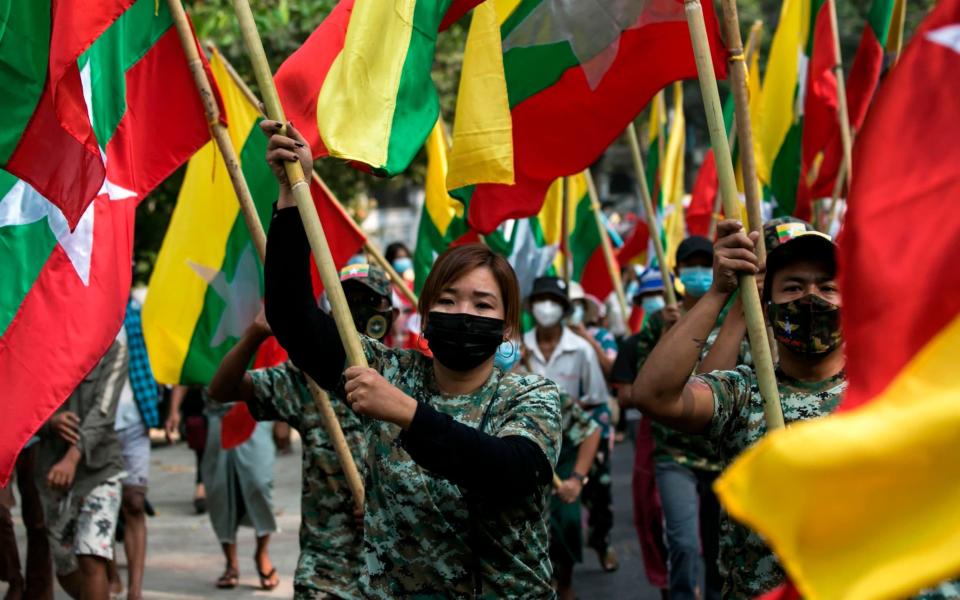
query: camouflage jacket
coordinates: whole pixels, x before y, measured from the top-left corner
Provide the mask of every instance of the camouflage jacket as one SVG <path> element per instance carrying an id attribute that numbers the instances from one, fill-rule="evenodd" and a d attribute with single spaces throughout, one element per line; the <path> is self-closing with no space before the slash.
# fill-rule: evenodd
<path id="1" fill-rule="evenodd" d="M 712 444 L 701 436 L 683 434 L 657 422 L 652 422 L 652 430 L 655 444 L 654 459 L 659 462 L 672 461 L 687 467 L 711 471 L 720 471 L 720 464 Z M 661 310 L 649 316 L 637 337 L 637 369 L 638 373 L 663 334 L 665 324 Z M 712 331 L 702 352 L 701 357 L 706 356 L 719 331 L 718 327 Z"/>
<path id="2" fill-rule="evenodd" d="M 357 582 L 360 576 L 362 529 L 354 523 L 354 503 L 338 459 L 325 429 L 319 412 L 301 371 L 289 361 L 278 366 L 251 371 L 255 398 L 247 405 L 257 420 L 283 420 L 299 431 L 302 439 L 302 471 L 300 553 L 294 580 L 298 597 L 312 597 L 312 592 L 322 592 L 347 600 L 360 598 Z M 364 472 L 364 436 L 361 419 L 340 400 L 331 395 L 331 401 L 360 473 Z"/>
<path id="3" fill-rule="evenodd" d="M 735 457 L 761 439 L 766 432 L 763 404 L 754 370 L 746 365 L 731 371 L 716 371 L 696 378 L 710 386 L 714 397 L 714 414 L 707 436 L 716 446 L 724 466 L 729 465 Z M 773 554 L 758 535 L 731 519 L 723 510 L 720 525 L 720 569 L 724 579 L 723 598 L 752 598 L 769 591 L 784 582 L 784 574 Z M 785 423 L 816 418 L 832 413 L 838 405 L 846 386 L 845 376 L 843 372 L 825 381 L 809 383 L 796 380 L 778 371 L 777 379 Z"/>
<path id="4" fill-rule="evenodd" d="M 386 422 L 364 419 L 367 442 L 367 491 L 364 524 L 364 566 L 360 581 L 361 593 L 370 598 L 472 598 L 475 573 L 481 578 L 483 597 L 553 598 L 549 556 L 548 485 L 534 495 L 515 502 L 492 505 L 418 466 L 403 448 L 400 427 Z M 416 351 L 392 349 L 363 337 L 368 363 L 393 385 L 419 402 L 426 403 L 461 423 L 498 437 L 523 436 L 541 448 L 551 465 L 556 466 L 561 440 L 561 420 L 558 390 L 554 384 L 536 375 L 505 374 L 495 367 L 487 382 L 474 394 L 443 396 L 436 385 L 431 359 Z"/>

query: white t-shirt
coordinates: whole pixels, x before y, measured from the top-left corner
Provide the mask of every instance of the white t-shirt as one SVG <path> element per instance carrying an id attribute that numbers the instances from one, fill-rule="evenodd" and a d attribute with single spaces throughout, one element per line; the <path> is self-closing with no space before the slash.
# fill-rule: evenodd
<path id="1" fill-rule="evenodd" d="M 524 336 L 523 341 L 530 353 L 529 363 L 531 371 L 553 381 L 562 390 L 583 405 L 591 406 L 608 402 L 608 395 L 606 383 L 593 347 L 585 340 L 564 326 L 561 337 L 549 360 L 545 360 L 536 339 L 536 329 L 529 330 Z"/>
<path id="2" fill-rule="evenodd" d="M 123 380 L 123 387 L 120 393 L 115 421 L 115 430 L 121 430 L 139 423 L 141 420 L 139 409 L 136 404 L 129 376 Z M 116 337 L 117 341 L 124 345 L 127 345 L 127 335 L 124 327 L 121 328 Z"/>

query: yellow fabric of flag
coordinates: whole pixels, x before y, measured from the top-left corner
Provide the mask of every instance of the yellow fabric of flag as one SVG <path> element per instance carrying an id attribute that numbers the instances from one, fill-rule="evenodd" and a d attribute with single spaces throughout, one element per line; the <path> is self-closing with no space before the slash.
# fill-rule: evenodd
<path id="1" fill-rule="evenodd" d="M 187 355 L 198 319 L 204 310 L 209 283 L 196 274 L 190 265 L 194 264 L 217 268 L 222 264 L 227 253 L 226 241 L 230 235 L 239 214 L 239 204 L 223 159 L 212 140 L 191 158 L 164 241 L 150 280 L 149 291 L 142 313 L 144 334 L 153 372 L 158 382 L 172 384 L 179 383 L 184 360 Z M 258 111 L 234 82 L 218 53 L 214 53 L 210 61 L 210 67 L 219 88 L 229 125 L 228 131 L 233 144 L 239 153 L 260 116 Z"/>
<path id="2" fill-rule="evenodd" d="M 758 175 L 763 183 L 770 184 L 773 163 L 791 126 L 800 113 L 797 106 L 797 86 L 799 79 L 800 57 L 804 51 L 810 19 L 810 0 L 784 0 L 781 8 L 779 24 L 773 38 L 768 59 L 759 111 L 762 116 L 760 126 L 753 129 L 763 159 L 758 160 Z"/>
<path id="3" fill-rule="evenodd" d="M 673 108 L 669 134 L 667 140 L 663 165 L 662 195 L 664 211 L 662 217 L 662 224 L 665 240 L 665 259 L 670 269 L 674 269 L 676 249 L 686 236 L 684 209 L 683 205 L 684 195 L 685 123 L 682 82 L 675 82 L 673 88 Z"/>
<path id="4" fill-rule="evenodd" d="M 761 83 L 760 66 L 760 43 L 762 28 L 762 23 L 756 23 L 760 30 L 755 37 L 758 46 L 753 52 L 748 69 L 748 79 L 747 84 L 749 100 L 748 105 L 752 131 L 756 132 L 762 130 L 764 121 L 763 108 L 763 91 Z M 753 142 L 756 167 L 758 173 L 769 173 L 770 169 L 758 137 L 754 134 Z"/>
<path id="5" fill-rule="evenodd" d="M 495 4 L 489 0 L 477 6 L 474 10 L 465 48 L 453 130 L 453 139 L 446 185 L 451 190 L 479 183 L 514 184 L 514 165 L 512 121 L 503 64 L 499 21 Z"/>
<path id="6" fill-rule="evenodd" d="M 772 433 L 740 456 L 723 474 L 714 487 L 730 514 L 765 536 L 802 594 L 809 599 L 876 599 L 908 597 L 919 590 L 957 576 L 960 558 L 960 454 L 957 437 L 960 430 L 960 387 L 956 375 L 956 350 L 960 345 L 960 318 L 956 318 L 909 362 L 882 395 L 859 409 L 796 425 Z M 920 571 L 929 574 L 923 579 L 916 577 Z"/>
<path id="7" fill-rule="evenodd" d="M 428 161 L 425 186 L 425 209 L 440 235 L 445 235 L 452 221 L 458 218 L 463 218 L 464 212 L 464 205 L 449 195 L 446 186 L 446 180 L 448 173 L 448 150 L 447 135 L 442 120 L 438 120 L 430 134 L 425 145 Z"/>

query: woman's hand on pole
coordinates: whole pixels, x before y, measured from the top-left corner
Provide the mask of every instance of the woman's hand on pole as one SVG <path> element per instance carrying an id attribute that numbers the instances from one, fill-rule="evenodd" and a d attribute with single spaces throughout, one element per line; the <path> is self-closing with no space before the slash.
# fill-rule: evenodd
<path id="1" fill-rule="evenodd" d="M 279 121 L 266 120 L 260 121 L 260 127 L 263 133 L 269 137 L 266 159 L 280 185 L 280 197 L 278 201 L 278 208 L 286 208 L 295 206 L 285 169 L 285 164 L 299 160 L 305 174 L 312 173 L 313 163 L 310 148 L 306 141 L 291 123 L 287 123 L 285 135 L 281 133 L 283 126 Z"/>
<path id="2" fill-rule="evenodd" d="M 375 369 L 367 367 L 349 367 L 344 373 L 345 381 L 346 402 L 356 413 L 396 424 L 406 430 L 412 422 L 417 408 L 417 402 L 392 385 Z"/>

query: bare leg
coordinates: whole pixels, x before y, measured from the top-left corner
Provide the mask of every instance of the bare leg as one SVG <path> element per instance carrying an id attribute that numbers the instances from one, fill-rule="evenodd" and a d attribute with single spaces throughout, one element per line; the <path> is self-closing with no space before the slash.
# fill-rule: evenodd
<path id="1" fill-rule="evenodd" d="M 112 598 L 119 595 L 123 592 L 123 585 L 119 575 L 115 560 L 110 560 L 107 564 L 109 586 L 109 590 Z"/>
<path id="2" fill-rule="evenodd" d="M 124 544 L 128 567 L 128 589 L 127 596 L 128 600 L 139 600 L 142 596 L 142 588 L 147 542 L 146 516 L 144 510 L 145 488 L 138 486 L 124 486 L 123 492 L 122 508 L 125 522 L 124 539 Z"/>
<path id="3" fill-rule="evenodd" d="M 554 575 L 556 579 L 558 596 L 559 600 L 571 600 L 575 597 L 572 588 L 572 583 L 573 563 L 564 560 L 554 562 L 554 566 L 555 570 Z"/>
<path id="4" fill-rule="evenodd" d="M 107 562 L 104 558 L 90 555 L 80 555 L 77 557 L 79 565 L 79 571 L 82 578 L 80 600 L 107 600 L 109 597 L 109 584 L 107 574 Z"/>
<path id="5" fill-rule="evenodd" d="M 279 579 L 269 554 L 269 547 L 270 535 L 268 534 L 257 538 L 255 561 L 261 581 L 261 586 L 266 589 L 274 589 L 279 583 Z"/>
<path id="6" fill-rule="evenodd" d="M 60 584 L 63 589 L 69 596 L 75 600 L 79 600 L 82 598 L 84 577 L 80 569 L 78 568 L 67 574 L 58 574 L 57 577 Z"/>
<path id="7" fill-rule="evenodd" d="M 224 572 L 216 583 L 217 587 L 223 589 L 228 589 L 236 587 L 239 581 L 239 575 L 237 553 L 237 547 L 235 543 L 222 543 L 221 545 L 226 561 L 226 566 Z"/>

